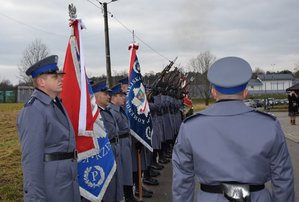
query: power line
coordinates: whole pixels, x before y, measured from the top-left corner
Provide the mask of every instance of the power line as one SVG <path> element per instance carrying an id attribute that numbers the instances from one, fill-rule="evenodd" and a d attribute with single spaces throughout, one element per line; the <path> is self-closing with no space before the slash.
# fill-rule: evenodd
<path id="1" fill-rule="evenodd" d="M 91 1 L 90 0 L 86 0 L 95 6 L 96 7 L 102 10 L 103 13 L 103 9 L 104 8 L 100 7 Z"/>
<path id="2" fill-rule="evenodd" d="M 66 37 L 67 35 L 59 33 L 52 32 L 45 30 L 42 28 L 34 26 L 31 25 L 18 20 L 0 12 L 0 15 L 7 18 L 8 19 L 17 23 L 30 29 L 49 34 L 54 35 Z M 142 43 L 151 50 L 161 57 L 169 61 L 172 61 L 165 56 L 156 50 L 143 40 L 135 34 L 133 35 Z M 134 32 L 130 29 L 123 23 L 117 18 L 109 11 L 108 13 L 110 16 L 112 18 L 128 31 L 131 35 Z M 103 13 L 103 8 L 97 5 L 93 2 L 90 0 L 86 0 L 94 6 L 101 10 Z"/>
<path id="3" fill-rule="evenodd" d="M 134 33 L 134 36 L 146 46 L 151 50 L 157 54 L 161 57 L 169 61 L 170 61 L 168 58 L 157 51 L 144 41 Z M 113 15 L 109 12 L 109 15 L 110 13 L 112 18 L 113 18 L 121 25 L 129 32 L 132 34 L 133 34 L 133 30 L 132 32 L 127 26 L 122 23 Z"/>
<path id="4" fill-rule="evenodd" d="M 133 35 L 142 43 L 151 50 L 161 57 L 169 61 L 172 61 L 169 59 L 165 56 L 157 51 L 153 48 L 147 43 L 135 34 Z M 123 27 L 131 34 L 133 34 L 133 33 L 132 29 L 130 29 L 117 18 L 109 11 L 108 10 L 108 14 L 109 14 L 111 18 L 115 19 L 116 23 L 117 22 Z M 95 4 L 89 0 L 86 0 L 89 2 L 98 8 L 100 8 L 103 12 L 103 8 L 99 7 Z"/>
<path id="5" fill-rule="evenodd" d="M 15 19 L 5 14 L 1 13 L 0 14 L 0 15 L 6 17 L 8 19 L 17 23 L 33 30 L 35 30 L 49 34 L 53 35 L 64 36 L 64 37 L 68 35 L 52 32 L 48 31 L 38 27 L 30 25 L 21 21 Z"/>

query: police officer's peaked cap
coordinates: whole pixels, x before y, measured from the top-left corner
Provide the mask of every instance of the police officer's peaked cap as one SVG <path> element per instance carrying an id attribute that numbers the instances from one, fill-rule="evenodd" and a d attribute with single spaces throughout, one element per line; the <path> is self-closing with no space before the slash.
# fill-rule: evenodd
<path id="1" fill-rule="evenodd" d="M 243 91 L 246 87 L 248 82 L 251 78 L 252 74 L 252 70 L 251 67 L 248 62 L 241 58 L 237 57 L 226 57 L 218 60 L 212 65 L 208 71 L 207 75 L 208 79 L 212 84 L 215 89 L 219 92 L 223 94 L 234 94 Z"/>
<path id="2" fill-rule="evenodd" d="M 94 85 L 95 83 L 96 82 L 92 79 L 88 79 L 88 81 L 90 85 Z"/>
<path id="3" fill-rule="evenodd" d="M 120 78 L 119 83 L 124 84 L 128 84 L 128 77 L 126 77 L 121 79 Z"/>
<path id="4" fill-rule="evenodd" d="M 118 94 L 123 93 L 120 82 L 119 84 L 115 85 L 112 87 L 111 88 L 110 94 L 113 95 L 114 95 Z"/>
<path id="5" fill-rule="evenodd" d="M 94 93 L 99 92 L 108 92 L 112 90 L 108 88 L 106 84 L 106 80 L 102 80 L 92 85 L 92 89 Z"/>
<path id="6" fill-rule="evenodd" d="M 64 74 L 64 72 L 60 71 L 57 65 L 58 61 L 58 57 L 57 55 L 53 55 L 48 57 L 47 57 L 39 61 L 27 69 L 26 74 L 26 75 L 30 76 L 31 74 L 32 78 L 34 78 L 42 74 Z"/>

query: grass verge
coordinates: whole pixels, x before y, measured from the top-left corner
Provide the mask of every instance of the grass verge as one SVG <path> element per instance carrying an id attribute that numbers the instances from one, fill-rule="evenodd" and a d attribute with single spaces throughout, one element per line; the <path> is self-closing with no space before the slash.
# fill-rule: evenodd
<path id="1" fill-rule="evenodd" d="M 23 104 L 8 103 L 10 104 L 0 104 L 0 169 L 0 201 L 22 201 L 23 196 L 22 179 L 21 158 L 20 147 L 16 127 L 16 118 L 19 111 L 22 108 Z"/>

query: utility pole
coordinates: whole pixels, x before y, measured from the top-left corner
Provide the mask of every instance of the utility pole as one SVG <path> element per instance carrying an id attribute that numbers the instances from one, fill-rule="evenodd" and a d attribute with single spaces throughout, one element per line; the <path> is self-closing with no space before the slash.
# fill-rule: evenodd
<path id="1" fill-rule="evenodd" d="M 112 87 L 112 83 L 111 68 L 110 50 L 109 37 L 108 19 L 107 12 L 107 4 L 105 1 L 103 4 L 102 2 L 103 7 L 104 17 L 104 23 L 105 41 L 105 45 L 106 61 L 106 65 L 107 81 L 109 88 Z"/>

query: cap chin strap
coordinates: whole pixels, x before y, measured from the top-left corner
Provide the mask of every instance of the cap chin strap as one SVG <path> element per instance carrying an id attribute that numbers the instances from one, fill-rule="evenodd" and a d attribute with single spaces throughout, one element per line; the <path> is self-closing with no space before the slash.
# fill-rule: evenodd
<path id="1" fill-rule="evenodd" d="M 218 86 L 214 84 L 213 85 L 214 88 L 219 92 L 223 94 L 235 94 L 240 92 L 246 89 L 247 83 L 243 84 L 239 86 L 227 88 Z"/>

